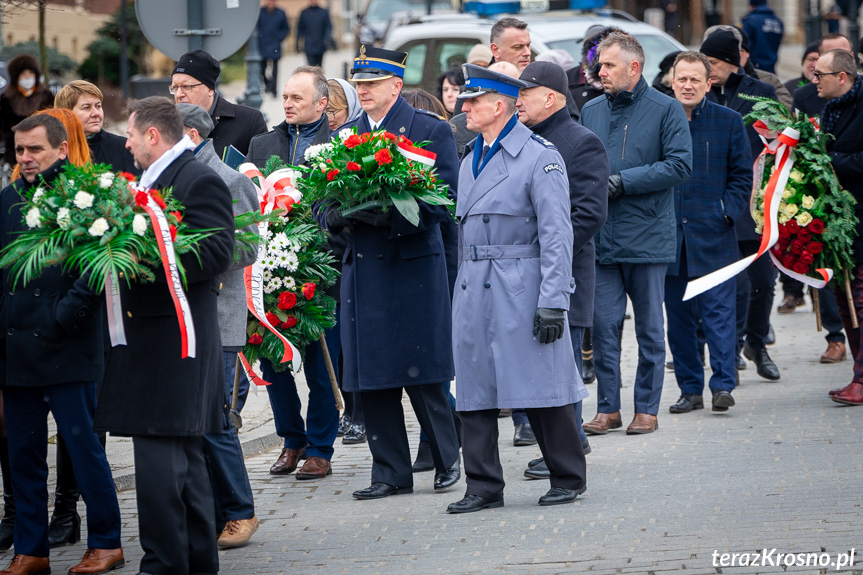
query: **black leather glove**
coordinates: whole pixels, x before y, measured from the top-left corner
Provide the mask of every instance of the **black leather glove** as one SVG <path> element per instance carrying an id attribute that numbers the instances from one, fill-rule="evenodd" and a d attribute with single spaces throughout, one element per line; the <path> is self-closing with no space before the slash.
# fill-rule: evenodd
<path id="1" fill-rule="evenodd" d="M 619 174 L 614 174 L 609 176 L 608 185 L 608 200 L 613 201 L 624 195 L 624 188 L 621 175 Z"/>
<path id="2" fill-rule="evenodd" d="M 385 213 L 379 208 L 372 210 L 363 210 L 352 213 L 348 217 L 357 221 L 379 228 L 387 228 L 391 227 L 393 215 L 393 207 Z"/>
<path id="3" fill-rule="evenodd" d="M 337 208 L 333 207 L 327 214 L 326 219 L 327 226 L 332 233 L 337 233 L 347 226 L 349 222 L 341 213 Z"/>
<path id="4" fill-rule="evenodd" d="M 540 343 L 545 344 L 552 343 L 563 337 L 565 327 L 565 311 L 561 309 L 537 308 L 534 319 L 534 324 L 533 335 L 539 335 Z"/>

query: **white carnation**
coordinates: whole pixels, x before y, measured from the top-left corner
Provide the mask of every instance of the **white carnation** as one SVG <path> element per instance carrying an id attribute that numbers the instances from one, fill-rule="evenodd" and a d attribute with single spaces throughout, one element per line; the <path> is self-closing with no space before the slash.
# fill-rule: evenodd
<path id="1" fill-rule="evenodd" d="M 33 195 L 32 200 L 33 203 L 38 203 L 41 197 L 43 196 L 45 192 L 44 188 L 38 187 L 40 188 L 37 188 Z"/>
<path id="2" fill-rule="evenodd" d="M 145 235 L 148 228 L 147 218 L 141 214 L 136 214 L 133 219 L 132 226 L 134 233 L 141 236 Z"/>
<path id="3" fill-rule="evenodd" d="M 63 207 L 58 210 L 56 218 L 57 223 L 62 230 L 67 230 L 70 226 L 71 222 L 70 213 L 70 209 Z"/>
<path id="4" fill-rule="evenodd" d="M 75 196 L 74 201 L 75 206 L 80 209 L 84 209 L 88 208 L 92 206 L 94 201 L 94 195 L 83 191 L 78 191 Z"/>
<path id="5" fill-rule="evenodd" d="M 27 224 L 30 228 L 36 228 L 41 227 L 41 215 L 39 209 L 34 207 L 29 210 L 26 215 L 25 220 Z"/>
<path id="6" fill-rule="evenodd" d="M 88 230 L 89 234 L 96 237 L 103 236 L 110 226 L 105 218 L 99 218 L 94 221 L 92 225 Z"/>
<path id="7" fill-rule="evenodd" d="M 340 131 L 338 135 L 339 139 L 343 142 L 352 135 L 353 135 L 353 131 L 350 129 L 344 129 Z"/>
<path id="8" fill-rule="evenodd" d="M 108 189 L 112 184 L 114 180 L 114 174 L 109 171 L 104 173 L 100 174 L 99 179 L 99 184 L 102 189 Z"/>

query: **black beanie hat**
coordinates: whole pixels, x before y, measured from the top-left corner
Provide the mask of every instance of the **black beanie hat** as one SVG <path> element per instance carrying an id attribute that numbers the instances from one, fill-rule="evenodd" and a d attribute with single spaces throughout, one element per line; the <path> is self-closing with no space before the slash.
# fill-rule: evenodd
<path id="1" fill-rule="evenodd" d="M 202 50 L 196 50 L 188 53 L 181 56 L 173 70 L 171 75 L 179 73 L 191 76 L 199 81 L 211 89 L 215 89 L 216 84 L 220 74 L 220 66 L 218 61 L 207 52 Z"/>
<path id="2" fill-rule="evenodd" d="M 819 54 L 819 42 L 816 41 L 806 46 L 800 63 L 804 62 L 809 54 L 814 53 Z"/>
<path id="3" fill-rule="evenodd" d="M 739 42 L 732 32 L 723 30 L 719 30 L 710 35 L 702 44 L 699 51 L 706 56 L 720 60 L 739 67 L 740 65 Z"/>

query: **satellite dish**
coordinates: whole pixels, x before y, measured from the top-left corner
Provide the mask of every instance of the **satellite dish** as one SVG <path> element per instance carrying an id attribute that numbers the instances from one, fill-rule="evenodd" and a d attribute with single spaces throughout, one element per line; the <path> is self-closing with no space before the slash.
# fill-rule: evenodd
<path id="1" fill-rule="evenodd" d="M 185 2 L 180 0 L 148 0 L 135 2 L 135 11 L 141 30 L 150 44 L 174 60 L 178 60 L 183 54 L 195 49 L 203 49 L 220 61 L 234 54 L 246 43 L 256 27 L 260 9 L 259 0 L 189 0 Z"/>

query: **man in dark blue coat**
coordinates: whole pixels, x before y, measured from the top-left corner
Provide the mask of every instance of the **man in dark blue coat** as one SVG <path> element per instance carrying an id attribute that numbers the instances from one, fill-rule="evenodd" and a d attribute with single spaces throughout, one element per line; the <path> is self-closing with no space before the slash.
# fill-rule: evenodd
<path id="1" fill-rule="evenodd" d="M 361 392 L 373 462 L 371 486 L 353 493 L 356 499 L 374 499 L 413 491 L 411 459 L 401 403 L 403 390 L 408 394 L 420 424 L 429 437 L 436 472 L 434 487 L 437 491 L 454 485 L 460 477 L 456 428 L 443 386 L 453 375 L 450 292 L 441 223 L 450 217 L 447 207 L 419 202 L 420 222 L 415 227 L 395 209 L 357 212 L 348 221 L 334 207 L 326 206 L 318 214 L 319 221 L 334 233 L 349 226 L 352 230 L 343 260 L 341 284 L 341 331 L 344 364 L 343 390 Z M 406 53 L 361 46 L 351 73 L 364 114 L 341 129 L 357 128 L 358 134 L 385 130 L 417 142 L 430 141 L 426 149 L 437 154 L 436 166 L 438 178 L 448 184 L 454 198 L 458 166 L 455 143 L 450 124 L 434 115 L 411 107 L 400 95 Z"/>
<path id="2" fill-rule="evenodd" d="M 3 270 L 0 299 L 0 387 L 3 391 L 11 473 L 16 509 L 14 536 L 15 556 L 6 573 L 50 573 L 47 513 L 47 453 L 48 435 L 47 416 L 50 410 L 65 441 L 81 493 L 87 505 L 88 549 L 81 564 L 71 568 L 70 573 L 102 573 L 125 565 L 120 536 L 120 512 L 110 470 L 103 447 L 93 429 L 97 383 L 102 376 L 104 361 L 102 341 L 101 298 L 88 289 L 85 279 L 64 273 L 60 266 L 53 266 L 25 285 L 15 284 L 9 270 Z M 16 235 L 26 229 L 22 212 L 22 200 L 34 197 L 40 186 L 53 185 L 66 165 L 67 135 L 62 123 L 51 116 L 31 116 L 14 127 L 15 154 L 23 176 L 0 193 L 0 248 L 6 248 Z M 27 226 L 41 225 L 37 207 L 27 213 Z"/>
<path id="3" fill-rule="evenodd" d="M 296 52 L 300 51 L 302 38 L 302 51 L 305 53 L 310 66 L 321 66 L 324 53 L 333 42 L 332 37 L 332 26 L 328 11 L 318 5 L 317 0 L 309 0 L 309 5 L 300 14 L 297 27 L 296 42 Z"/>
<path id="4" fill-rule="evenodd" d="M 607 184 L 609 174 L 608 159 L 605 147 L 595 134 L 572 119 L 566 107 L 567 77 L 562 67 L 550 62 L 535 62 L 528 65 L 519 77 L 531 86 L 521 89 L 517 103 L 519 119 L 535 133 L 553 144 L 564 159 L 569 186 L 573 235 L 573 253 L 572 274 L 576 282 L 576 290 L 570 297 L 568 320 L 572 344 L 579 373 L 583 370 L 581 347 L 585 330 L 593 325 L 593 304 L 595 288 L 595 253 L 594 236 L 606 220 L 608 203 Z M 536 461 L 525 472 L 526 477 L 543 478 L 550 475 L 544 460 Z M 584 451 L 589 452 L 590 446 L 582 426 L 581 400 L 575 404 L 577 426 Z"/>
<path id="5" fill-rule="evenodd" d="M 778 59 L 778 51 L 784 31 L 784 27 L 782 22 L 767 4 L 767 0 L 749 0 L 751 12 L 742 19 L 743 30 L 750 39 L 751 51 L 751 61 L 756 69 L 768 71 L 775 74 L 775 65 Z"/>
<path id="6" fill-rule="evenodd" d="M 690 181 L 675 187 L 675 210 L 677 222 L 677 259 L 669 265 L 665 282 L 665 303 L 668 320 L 668 341 L 674 362 L 674 373 L 682 395 L 670 409 L 671 413 L 683 413 L 703 408 L 704 373 L 697 335 L 697 318 L 700 317 L 709 350 L 712 373 L 709 386 L 713 396 L 713 411 L 726 411 L 735 403 L 731 393 L 736 384 L 735 361 L 735 281 L 730 279 L 690 300 L 682 301 L 688 282 L 733 263 L 739 258 L 734 224 L 747 210 L 753 175 L 752 162 L 748 147 L 739 144 L 745 138 L 742 118 L 739 113 L 709 101 L 705 96 L 710 88 L 710 64 L 705 56 L 697 52 L 682 52 L 674 62 L 672 86 L 687 115 L 693 143 L 693 172 Z"/>
<path id="7" fill-rule="evenodd" d="M 770 328 L 769 319 L 773 303 L 774 289 L 777 272 L 768 258 L 759 258 L 748 267 L 745 274 L 738 274 L 736 303 L 738 352 L 742 349 L 743 355 L 755 363 L 758 375 L 768 380 L 778 380 L 781 374 L 765 348 Z M 730 31 L 719 30 L 704 40 L 699 52 L 706 55 L 711 66 L 710 78 L 712 86 L 707 98 L 744 116 L 750 112 L 756 102 L 740 97 L 741 94 L 777 99 L 775 90 L 772 86 L 746 75 L 740 67 L 739 42 Z M 760 244 L 760 234 L 755 231 L 755 223 L 747 209 L 734 223 L 742 257 L 756 253 Z M 756 158 L 765 147 L 751 123 L 746 128 L 752 159 Z M 745 363 L 736 358 L 738 366 L 745 369 Z"/>
<path id="8" fill-rule="evenodd" d="M 281 44 L 290 33 L 290 26 L 285 12 L 276 6 L 276 0 L 267 0 L 261 8 L 258 23 L 258 39 L 262 62 L 261 71 L 265 86 L 265 90 L 277 97 L 278 83 L 277 79 L 278 73 L 278 63 L 282 54 Z M 267 73 L 268 66 L 271 71 L 268 78 Z"/>

